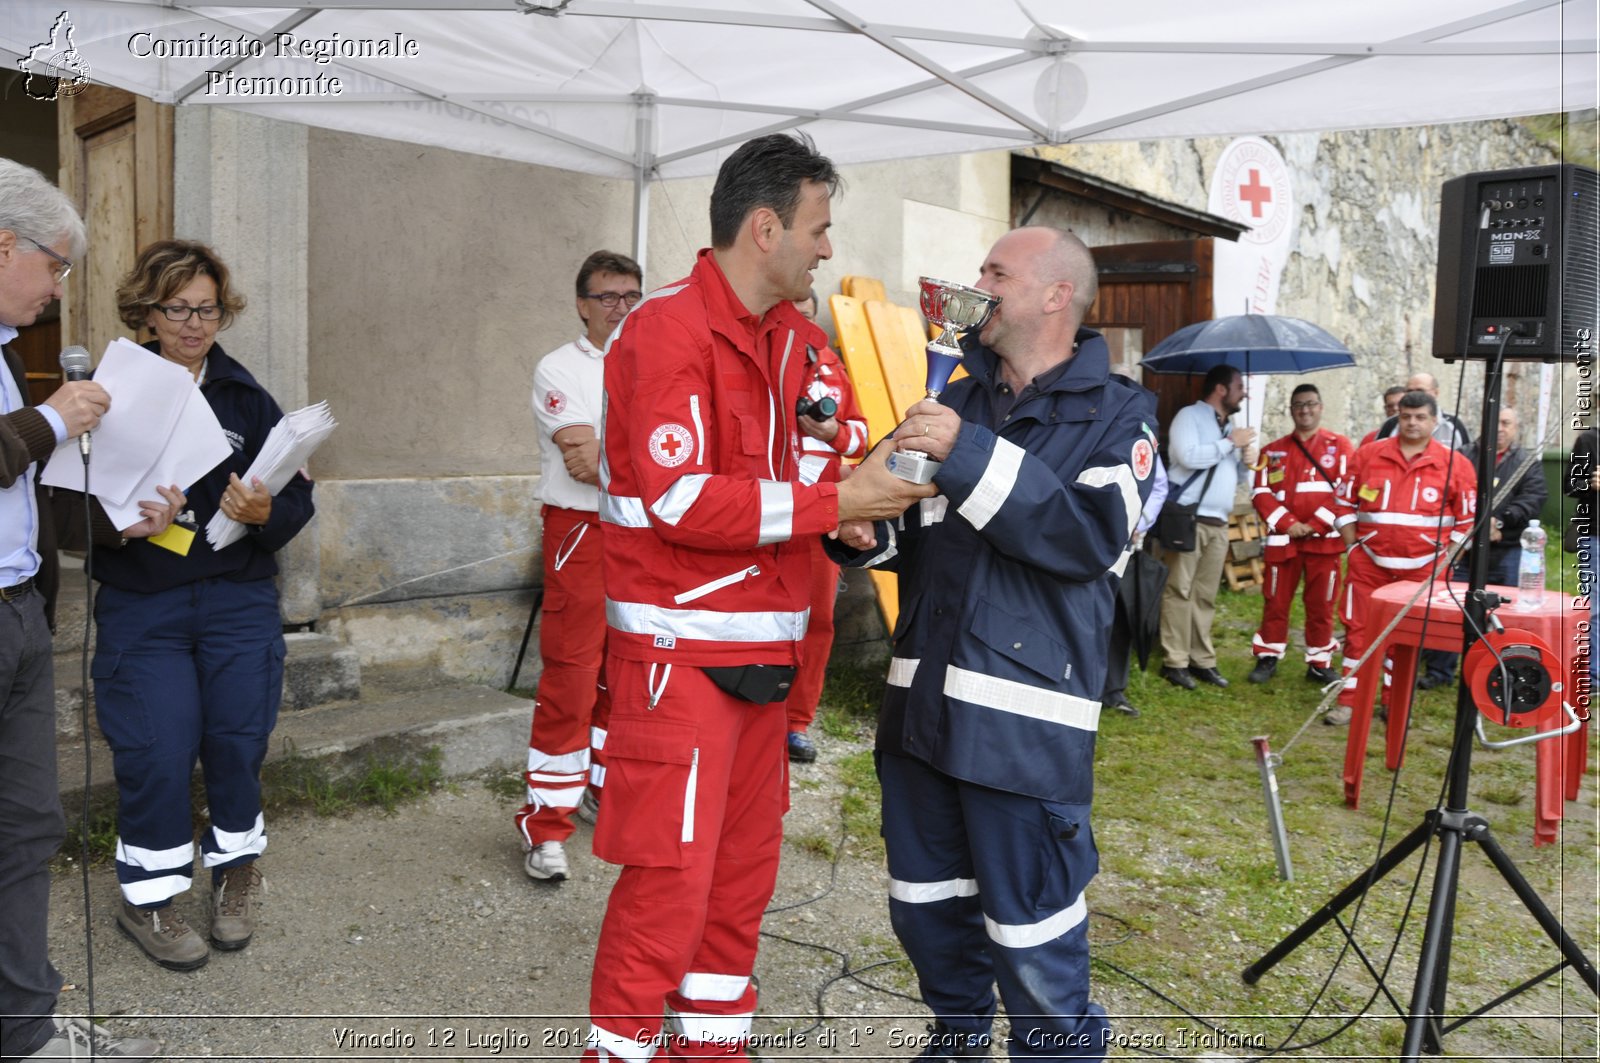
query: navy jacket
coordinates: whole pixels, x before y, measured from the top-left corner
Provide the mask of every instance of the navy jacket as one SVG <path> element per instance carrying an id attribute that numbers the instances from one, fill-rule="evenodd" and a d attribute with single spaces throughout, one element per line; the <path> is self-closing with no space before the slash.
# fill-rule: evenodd
<path id="1" fill-rule="evenodd" d="M 1092 794 L 1092 766 L 1117 582 L 1128 560 L 1130 536 L 1153 483 L 1155 404 L 1151 392 L 1108 373 L 1109 350 L 1097 332 L 1079 330 L 1077 352 L 1054 381 L 998 416 L 992 399 L 998 357 L 969 338 L 963 363 L 970 376 L 951 385 L 940 399 L 964 420 L 956 444 L 935 478 L 942 494 L 877 527 L 878 547 L 860 555 L 833 544 L 832 552 L 847 563 L 896 569 L 900 574 L 900 613 L 877 739 L 879 750 L 912 756 L 955 778 L 1061 803 L 1088 804 Z"/>
<path id="2" fill-rule="evenodd" d="M 298 472 L 273 500 L 268 524 L 248 530 L 244 537 L 219 552 L 213 551 L 205 535 L 206 524 L 216 512 L 231 472 L 243 476 L 283 413 L 277 403 L 243 366 L 214 344 L 209 354 L 202 391 L 231 443 L 232 453 L 187 491 L 187 505 L 177 522 L 196 533 L 186 557 L 138 538 L 119 549 L 96 549 L 93 577 L 108 584 L 132 592 L 153 593 L 216 576 L 238 582 L 272 577 L 278 570 L 273 554 L 292 539 L 313 515 L 312 483 Z M 145 345 L 155 351 L 155 342 Z"/>

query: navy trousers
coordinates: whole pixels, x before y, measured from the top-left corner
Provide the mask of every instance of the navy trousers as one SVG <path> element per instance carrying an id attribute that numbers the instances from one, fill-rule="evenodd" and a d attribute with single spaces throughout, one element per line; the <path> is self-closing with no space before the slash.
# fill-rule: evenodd
<path id="1" fill-rule="evenodd" d="M 267 843 L 260 801 L 260 773 L 281 699 L 285 647 L 274 580 L 266 579 L 241 583 L 210 579 L 152 594 L 134 593 L 103 585 L 96 598 L 97 645 L 92 665 L 98 721 L 112 751 L 119 796 L 117 870 L 124 899 L 137 906 L 159 906 L 190 887 L 194 854 L 190 784 L 196 762 L 202 765 L 210 824 L 203 837 L 203 864 L 215 871 L 256 859 Z"/>
<path id="2" fill-rule="evenodd" d="M 1112 1036 L 1103 1008 L 1089 1001 L 1089 959 L 1085 886 L 1099 868 L 1087 805 L 1060 804 L 958 781 L 913 758 L 881 753 L 876 758 L 883 795 L 883 826 L 890 876 L 890 914 L 894 930 L 917 972 L 923 998 L 941 1022 L 960 1032 L 987 1032 L 995 1010 L 996 983 L 1012 1025 L 1011 1060 L 1102 1059 Z"/>
<path id="3" fill-rule="evenodd" d="M 47 947 L 48 907 L 51 883 L 48 864 L 64 838 L 64 823 L 57 782 L 56 731 L 51 640 L 41 595 L 34 589 L 0 605 L 0 1017 L 0 1055 L 8 1059 L 36 1052 L 55 1033 L 51 1017 L 63 979 L 49 961 Z"/>

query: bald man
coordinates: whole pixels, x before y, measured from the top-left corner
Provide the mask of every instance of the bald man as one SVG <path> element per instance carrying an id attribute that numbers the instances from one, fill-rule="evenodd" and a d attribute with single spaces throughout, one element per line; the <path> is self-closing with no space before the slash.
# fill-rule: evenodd
<path id="1" fill-rule="evenodd" d="M 1130 541 L 1155 477 L 1154 397 L 1146 390 L 1109 373 L 1109 349 L 1100 334 L 1080 327 L 1097 290 L 1093 256 L 1074 234 L 1031 226 L 1002 236 L 982 263 L 977 286 L 1003 300 L 985 328 L 963 338 L 965 378 L 912 407 L 893 438 L 896 449 L 921 451 L 943 463 L 933 478 L 941 497 L 924 501 L 893 523 L 881 521 L 864 537 L 841 529 L 840 540 L 860 551 L 840 559 L 898 571 L 903 607 L 876 734 L 892 921 L 935 1019 L 922 1059 L 988 1059 L 997 983 L 1010 1020 L 1012 1058 L 1103 1058 L 1111 1037 L 1104 1010 L 1090 1001 L 1086 886 L 1099 866 L 1090 821 L 1094 754 L 1117 581 L 1131 557 Z"/>
<path id="2" fill-rule="evenodd" d="M 1445 411 L 1439 399 L 1439 383 L 1431 373 L 1417 372 L 1408 377 L 1405 387 L 1406 392 L 1421 391 L 1433 398 L 1439 409 L 1439 414 L 1433 437 L 1446 446 L 1459 451 L 1468 451 L 1472 444 L 1471 433 L 1459 418 Z M 1398 416 L 1391 414 L 1379 428 L 1374 438 L 1379 440 L 1391 437 L 1397 432 Z"/>

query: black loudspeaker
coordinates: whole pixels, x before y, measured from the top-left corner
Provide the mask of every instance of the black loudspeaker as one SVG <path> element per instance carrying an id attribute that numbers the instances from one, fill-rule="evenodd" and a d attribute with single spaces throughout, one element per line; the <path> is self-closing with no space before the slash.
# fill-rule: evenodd
<path id="1" fill-rule="evenodd" d="M 1567 164 L 1468 174 L 1445 182 L 1442 189 L 1433 353 L 1443 360 L 1491 358 L 1504 342 L 1507 360 L 1587 361 L 1592 357 L 1600 290 L 1600 175 L 1588 168 Z"/>

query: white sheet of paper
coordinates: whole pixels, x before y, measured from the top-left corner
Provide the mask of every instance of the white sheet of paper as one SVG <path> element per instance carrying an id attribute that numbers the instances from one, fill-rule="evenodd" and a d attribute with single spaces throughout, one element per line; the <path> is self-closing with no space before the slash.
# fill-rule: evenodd
<path id="1" fill-rule="evenodd" d="M 177 485 L 185 491 L 230 455 L 232 449 L 213 411 L 198 388 L 193 388 L 164 449 L 147 475 L 137 484 L 123 503 L 112 503 L 96 489 L 98 470 L 91 470 L 91 487 L 119 532 L 144 519 L 138 503 L 142 501 L 163 501 L 156 485 Z"/>
<path id="2" fill-rule="evenodd" d="M 105 503 L 124 505 L 144 482 L 170 440 L 190 395 L 199 393 L 188 370 L 121 337 L 108 345 L 93 379 L 111 395 L 111 406 L 93 434 L 91 491 Z M 43 472 L 43 484 L 81 491 L 83 484 L 83 467 L 76 439 L 69 439 L 56 449 Z M 216 436 L 227 447 L 219 425 Z"/>
<path id="3" fill-rule="evenodd" d="M 185 491 L 229 455 L 232 449 L 215 415 L 187 370 L 123 338 L 109 344 L 94 378 L 111 395 L 111 407 L 92 436 L 90 489 L 120 531 L 143 519 L 138 502 L 162 500 L 155 486 L 176 484 Z M 82 491 L 83 467 L 77 439 L 69 439 L 56 449 L 42 474 L 44 484 Z"/>

